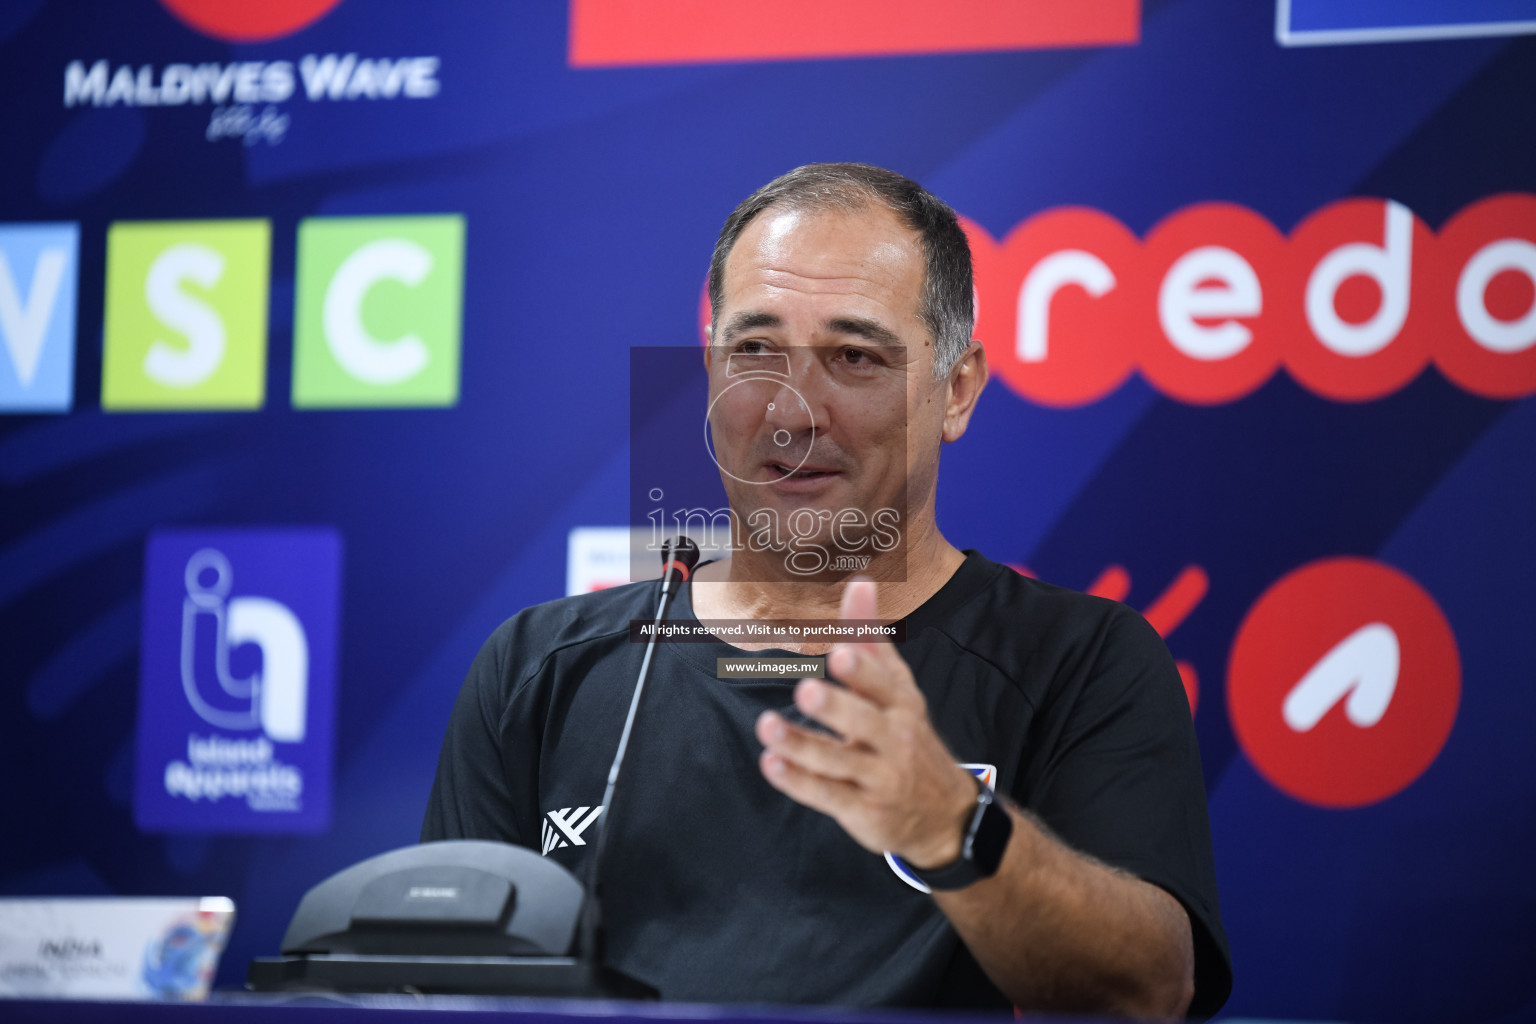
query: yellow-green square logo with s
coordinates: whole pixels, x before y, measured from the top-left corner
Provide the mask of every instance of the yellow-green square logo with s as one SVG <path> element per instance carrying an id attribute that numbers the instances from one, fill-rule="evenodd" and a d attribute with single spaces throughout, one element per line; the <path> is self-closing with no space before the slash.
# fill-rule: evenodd
<path id="1" fill-rule="evenodd" d="M 266 219 L 116 222 L 108 228 L 103 348 L 102 408 L 110 410 L 258 409 L 265 398 L 266 345 L 271 227 Z"/>
<path id="2" fill-rule="evenodd" d="M 292 397 L 294 408 L 454 406 L 459 396 L 465 223 L 461 215 L 386 217 L 323 217 L 306 219 L 299 225 Z"/>

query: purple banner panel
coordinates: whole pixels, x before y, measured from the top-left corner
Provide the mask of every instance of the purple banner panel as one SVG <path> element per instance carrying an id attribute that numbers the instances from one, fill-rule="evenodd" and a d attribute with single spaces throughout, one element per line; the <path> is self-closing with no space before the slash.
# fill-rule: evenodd
<path id="1" fill-rule="evenodd" d="M 319 832 L 328 827 L 330 815 L 342 545 L 338 532 L 327 528 L 158 530 L 148 538 L 145 561 L 135 807 L 138 828 L 151 832 Z"/>

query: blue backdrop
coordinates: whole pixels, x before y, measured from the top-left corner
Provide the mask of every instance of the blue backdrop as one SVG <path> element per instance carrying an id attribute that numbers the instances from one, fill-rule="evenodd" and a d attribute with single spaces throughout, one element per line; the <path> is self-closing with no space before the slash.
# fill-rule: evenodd
<path id="1" fill-rule="evenodd" d="M 1286 236 L 1341 198 L 1372 197 L 1363 234 L 1347 223 L 1306 251 L 1300 234 L 1271 267 L 1252 256 L 1272 308 L 1300 292 L 1319 255 L 1355 240 L 1386 250 L 1381 199 L 1418 217 L 1408 325 L 1391 345 L 1424 347 L 1400 383 L 1341 402 L 1285 360 L 1311 338 L 1299 311 L 1271 327 L 1280 367 L 1224 397 L 1194 402 L 1134 371 L 1085 401 L 1047 403 L 999 374 L 965 438 L 945 452 L 938 515 L 948 538 L 1061 584 L 1120 596 L 1158 623 L 1191 684 L 1237 980 L 1227 1013 L 1323 1019 L 1512 1021 L 1536 1018 L 1536 685 L 1536 373 L 1521 335 L 1533 289 L 1518 260 L 1536 241 L 1536 218 L 1519 198 L 1536 190 L 1536 41 L 1519 35 L 1330 46 L 1280 46 L 1274 5 L 1254 0 L 1144 0 L 1134 44 L 826 59 L 572 67 L 566 3 L 315 2 L 309 24 L 212 30 L 186 13 L 218 3 L 12 0 L 0 12 L 0 254 L 0 623 L 1 891 L 10 894 L 226 894 L 241 914 L 218 981 L 238 984 L 249 956 L 271 954 L 302 891 L 331 871 L 416 838 L 449 706 L 480 641 L 517 608 L 565 593 L 570 531 L 627 522 L 629 348 L 698 344 L 700 291 L 714 234 L 733 205 L 759 184 L 804 161 L 857 160 L 892 167 L 922 182 L 998 241 L 1042 211 L 1081 207 L 1123 224 L 1134 253 L 1159 222 L 1198 203 L 1236 203 Z M 330 789 L 329 824 L 287 831 L 251 799 L 249 828 L 225 816 L 161 833 L 135 807 L 136 744 L 156 706 L 140 704 L 142 638 L 181 627 L 182 598 L 146 605 L 150 536 L 250 527 L 334 529 L 343 550 L 335 640 L 334 736 L 311 720 L 305 785 Z M 299 249 L 301 220 L 461 216 L 462 280 L 453 243 L 419 237 L 441 286 L 428 310 L 398 267 L 357 315 L 380 349 L 415 331 L 436 359 L 460 359 L 454 396 L 343 382 L 354 398 L 310 405 L 291 398 L 303 351 L 325 360 L 320 305 L 336 255 Z M 146 264 L 119 221 L 269 221 L 265 287 L 212 225 L 226 285 L 180 285 L 181 304 L 265 302 L 257 409 L 197 383 L 180 409 L 140 379 L 149 322 L 174 350 L 197 348 L 197 327 L 140 288 Z M 1346 678 L 1315 731 L 1279 725 L 1279 699 L 1345 634 L 1374 620 L 1393 626 L 1402 654 L 1388 711 L 1374 723 L 1345 715 Z M 1482 299 L 1513 336 L 1480 376 L 1450 370 L 1456 287 L 1472 250 L 1514 239 Z M 1017 359 L 1011 318 L 1026 266 L 1001 263 L 979 297 L 993 365 Z M 1300 669 L 1284 678 L 1245 674 L 1234 652 L 1246 630 L 1262 655 L 1297 649 Z M 1316 562 L 1344 569 L 1335 610 L 1301 580 L 1286 606 L 1277 584 Z M 1160 273 L 1110 256 L 1103 259 L 1152 319 Z M 1450 259 L 1455 215 L 1488 197 L 1509 193 Z M 1342 319 L 1364 322 L 1390 287 L 1337 294 Z M 1350 597 L 1351 565 L 1392 569 L 1386 588 Z M 52 272 L 25 224 L 76 225 L 54 235 Z M 1073 285 L 1050 308 L 1060 324 L 1091 302 Z M 103 381 L 116 373 L 139 404 L 103 406 Z M 244 591 L 238 560 L 228 604 L 279 591 Z M 243 680 L 259 662 L 235 649 L 229 671 Z M 1529 4 L 1502 3 L 1499 18 L 1536 20 Z M 316 77 L 329 53 L 337 98 Z"/>

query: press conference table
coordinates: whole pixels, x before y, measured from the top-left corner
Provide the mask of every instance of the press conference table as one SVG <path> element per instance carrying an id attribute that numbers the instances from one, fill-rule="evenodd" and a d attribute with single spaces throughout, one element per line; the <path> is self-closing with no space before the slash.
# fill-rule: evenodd
<path id="1" fill-rule="evenodd" d="M 0 1000 L 0 1020 L 7 1022 L 46 1022 L 50 1024 L 96 1024 L 101 1021 L 140 1024 L 290 1024 L 307 1021 L 325 1024 L 437 1024 L 448 1014 L 473 1017 L 494 1014 L 509 1024 L 785 1024 L 927 1024 L 1013 1021 L 1012 1015 L 829 1008 L 766 1007 L 701 1004 L 580 1001 L 434 995 L 291 995 L 264 993 L 216 992 L 204 1003 L 105 1002 Z"/>

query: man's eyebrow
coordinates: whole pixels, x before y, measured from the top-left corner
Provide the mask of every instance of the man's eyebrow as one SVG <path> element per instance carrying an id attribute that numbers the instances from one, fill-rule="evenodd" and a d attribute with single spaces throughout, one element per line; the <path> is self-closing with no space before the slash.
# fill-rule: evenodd
<path id="1" fill-rule="evenodd" d="M 888 347 L 900 347 L 902 343 L 897 335 L 887 327 L 875 320 L 861 317 L 839 317 L 825 321 L 825 327 L 829 332 L 860 337 L 878 345 Z M 716 340 L 718 344 L 727 345 L 733 342 L 741 335 L 757 329 L 782 327 L 783 320 L 776 314 L 764 311 L 750 311 L 736 314 L 727 321 L 723 332 Z"/>
<path id="2" fill-rule="evenodd" d="M 716 340 L 721 344 L 729 344 L 743 333 L 762 328 L 776 328 L 782 325 L 782 319 L 774 313 L 758 311 L 738 313 L 727 322 L 723 335 Z"/>
<path id="3" fill-rule="evenodd" d="M 862 318 L 835 318 L 826 322 L 827 329 L 838 334 L 849 334 L 862 337 L 881 346 L 900 347 L 901 343 L 897 335 L 885 326 L 874 320 Z"/>

